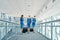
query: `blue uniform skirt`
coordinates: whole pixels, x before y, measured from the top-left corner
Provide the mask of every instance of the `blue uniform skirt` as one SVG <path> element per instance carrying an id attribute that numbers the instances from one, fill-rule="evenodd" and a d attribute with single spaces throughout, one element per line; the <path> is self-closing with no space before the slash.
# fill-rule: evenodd
<path id="1" fill-rule="evenodd" d="M 24 24 L 23 23 L 19 23 L 21 24 L 20 27 L 23 28 L 24 26 Z"/>
<path id="2" fill-rule="evenodd" d="M 30 28 L 30 24 L 27 24 L 28 28 Z"/>
<path id="3" fill-rule="evenodd" d="M 32 27 L 34 28 L 35 27 L 35 23 L 32 23 Z"/>

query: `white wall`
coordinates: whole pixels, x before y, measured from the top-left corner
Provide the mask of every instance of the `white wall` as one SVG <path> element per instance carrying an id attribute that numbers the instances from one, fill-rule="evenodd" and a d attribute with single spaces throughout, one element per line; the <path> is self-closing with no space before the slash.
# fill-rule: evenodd
<path id="1" fill-rule="evenodd" d="M 56 14 L 60 15 L 60 0 L 55 0 L 55 2 L 52 2 L 52 0 L 51 1 L 47 6 L 47 10 L 46 8 L 42 9 L 42 13 L 41 11 L 38 17 L 39 20 L 42 20 L 54 15 L 58 15 Z"/>

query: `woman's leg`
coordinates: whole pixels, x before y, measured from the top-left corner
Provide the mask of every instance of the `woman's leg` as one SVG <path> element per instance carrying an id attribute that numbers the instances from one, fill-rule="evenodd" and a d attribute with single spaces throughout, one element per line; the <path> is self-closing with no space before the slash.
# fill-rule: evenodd
<path id="1" fill-rule="evenodd" d="M 28 32 L 30 32 L 30 28 L 28 28 Z"/>
<path id="2" fill-rule="evenodd" d="M 34 33 L 34 30 L 35 24 L 32 24 L 33 31 Z"/>
<path id="3" fill-rule="evenodd" d="M 28 24 L 28 32 L 30 32 L 30 24 Z"/>
<path id="4" fill-rule="evenodd" d="M 21 24 L 21 34 L 23 31 L 23 24 Z"/>

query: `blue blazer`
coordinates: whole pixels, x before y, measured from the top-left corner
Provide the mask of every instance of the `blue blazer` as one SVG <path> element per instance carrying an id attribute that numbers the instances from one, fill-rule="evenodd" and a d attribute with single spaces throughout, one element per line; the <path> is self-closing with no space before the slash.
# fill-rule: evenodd
<path id="1" fill-rule="evenodd" d="M 27 24 L 31 24 L 31 18 L 27 18 Z"/>

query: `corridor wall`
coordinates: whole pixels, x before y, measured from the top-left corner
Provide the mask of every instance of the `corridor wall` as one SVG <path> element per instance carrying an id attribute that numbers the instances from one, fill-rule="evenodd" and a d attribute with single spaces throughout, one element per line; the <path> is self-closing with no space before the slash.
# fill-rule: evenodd
<path id="1" fill-rule="evenodd" d="M 0 13 L 0 40 L 2 40 L 6 35 L 7 37 L 7 35 L 11 30 L 13 31 L 15 31 L 11 29 L 14 29 L 12 28 L 19 27 L 19 23 L 16 21 L 20 20 L 14 17 L 12 17 L 8 15 L 5 13 Z"/>
<path id="2" fill-rule="evenodd" d="M 39 26 L 40 28 L 38 29 L 38 33 L 39 32 L 43 35 L 52 40 L 60 40 L 60 15 L 58 14 L 53 16 L 52 16 L 46 19 L 41 21 L 39 25 L 41 26 Z"/>

